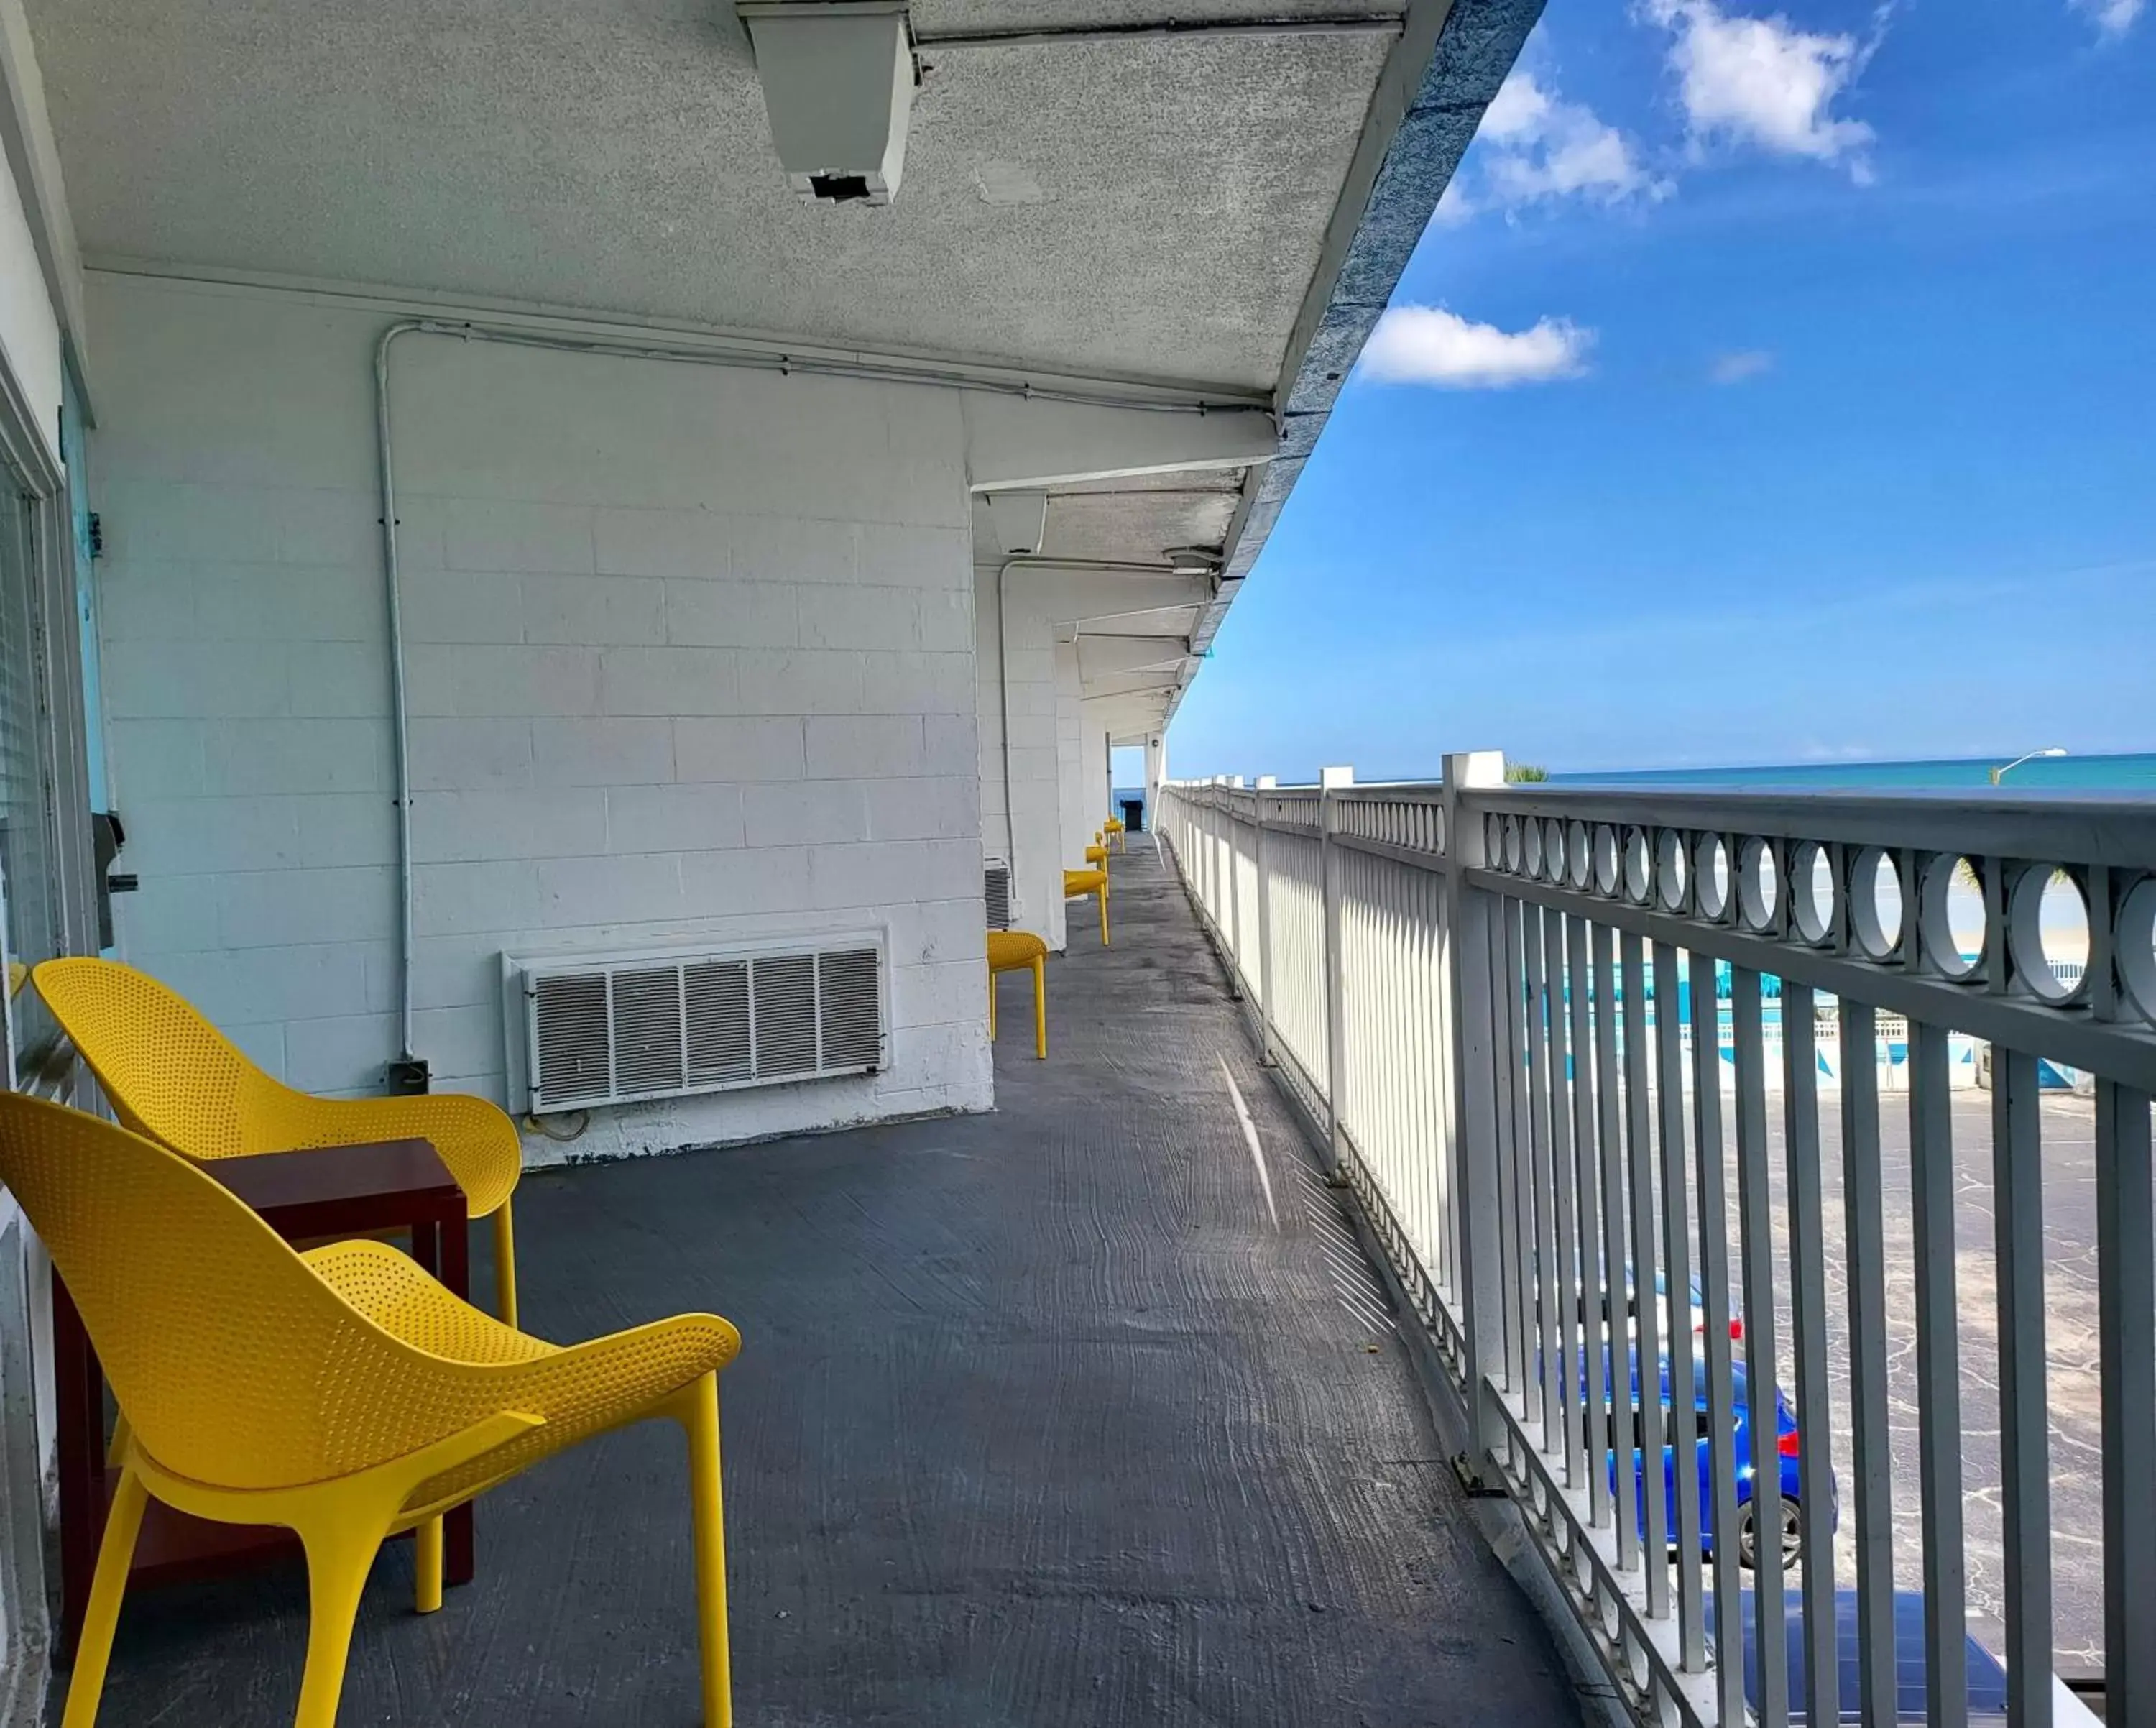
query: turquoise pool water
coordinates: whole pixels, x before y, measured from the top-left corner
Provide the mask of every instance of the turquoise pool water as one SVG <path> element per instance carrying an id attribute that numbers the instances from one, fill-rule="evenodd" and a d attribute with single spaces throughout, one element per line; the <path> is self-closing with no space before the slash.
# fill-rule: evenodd
<path id="1" fill-rule="evenodd" d="M 1857 763 L 1845 762 L 1729 768 L 1553 773 L 1551 784 L 1646 787 L 1655 785 L 1813 790 L 1989 789 L 1989 771 L 2010 758 L 1983 758 L 1922 761 Z M 2014 768 L 2003 782 L 2005 790 L 2156 797 L 2156 752 L 2037 759 Z"/>

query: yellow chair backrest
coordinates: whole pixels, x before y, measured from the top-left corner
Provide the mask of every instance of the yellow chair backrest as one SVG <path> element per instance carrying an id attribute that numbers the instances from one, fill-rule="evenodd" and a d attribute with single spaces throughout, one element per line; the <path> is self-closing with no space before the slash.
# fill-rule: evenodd
<path id="1" fill-rule="evenodd" d="M 296 1122 L 285 1108 L 287 1100 L 303 1100 L 256 1067 L 187 1001 L 151 976 L 118 963 L 92 957 L 47 960 L 34 969 L 34 984 L 59 1025 L 98 1077 L 119 1119 L 131 1129 L 203 1160 L 290 1148 Z"/>
<path id="2" fill-rule="evenodd" d="M 448 1368 L 377 1327 L 340 1297 L 251 1209 L 183 1157 L 100 1119 L 18 1094 L 0 1093 L 0 1180 L 16 1196 L 65 1280 L 138 1442 L 163 1468 L 213 1487 L 244 1489 L 296 1487 L 397 1458 L 461 1427 L 466 1417 L 429 1395 L 427 1367 Z"/>

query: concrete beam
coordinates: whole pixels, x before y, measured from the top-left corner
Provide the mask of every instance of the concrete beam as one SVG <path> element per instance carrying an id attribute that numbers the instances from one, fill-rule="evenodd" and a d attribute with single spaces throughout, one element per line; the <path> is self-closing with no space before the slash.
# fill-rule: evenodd
<path id="1" fill-rule="evenodd" d="M 1060 402 L 969 391 L 962 394 L 970 486 L 974 491 L 1042 486 L 1193 469 L 1240 468 L 1270 460 L 1278 448 L 1278 429 L 1271 413 L 1260 409 L 1227 409 L 1200 414 Z"/>
<path id="2" fill-rule="evenodd" d="M 1091 698 L 1083 705 L 1086 720 L 1105 730 L 1112 745 L 1142 743 L 1160 731 L 1166 710 L 1166 692 L 1147 696 Z"/>
<path id="3" fill-rule="evenodd" d="M 1165 707 L 1165 692 L 1151 696 L 1102 698 L 1088 701 L 1086 710 L 1087 717 L 1100 724 L 1119 743 L 1158 729 Z"/>
<path id="4" fill-rule="evenodd" d="M 1021 595 L 1027 604 L 1038 606 L 1055 624 L 1077 624 L 1178 606 L 1202 606 L 1212 598 L 1210 578 L 1092 572 L 1034 564 L 1013 568 L 1007 579 L 1015 604 Z"/>
<path id="5" fill-rule="evenodd" d="M 1101 680 L 1144 671 L 1178 669 L 1188 656 L 1188 643 L 1184 637 L 1095 636 L 1081 633 L 1078 641 L 1081 671 L 1089 689 Z"/>
<path id="6" fill-rule="evenodd" d="M 1156 692 L 1163 699 L 1182 682 L 1180 670 L 1173 671 L 1141 671 L 1086 681 L 1083 695 L 1088 702 Z"/>
<path id="7" fill-rule="evenodd" d="M 1200 609 L 1193 606 L 1158 609 L 1088 621 L 1084 633 L 1091 636 L 1168 637 L 1188 639 L 1197 625 Z"/>

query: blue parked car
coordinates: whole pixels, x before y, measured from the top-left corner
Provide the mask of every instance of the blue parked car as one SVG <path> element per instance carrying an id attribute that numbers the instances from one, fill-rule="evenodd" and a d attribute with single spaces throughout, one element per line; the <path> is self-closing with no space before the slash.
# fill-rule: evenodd
<path id="1" fill-rule="evenodd" d="M 1732 1433 L 1738 1514 L 1735 1538 L 1740 1565 L 1752 1567 L 1760 1550 L 1762 1527 L 1767 1541 L 1779 1541 L 1784 1571 L 1794 1566 L 1802 1553 L 1799 1522 L 1801 1442 L 1794 1412 L 1778 1391 L 1774 1412 L 1777 1475 L 1771 1495 L 1757 1494 L 1751 1459 L 1751 1410 L 1745 1366 L 1732 1363 Z M 1688 1453 L 1698 1484 L 1703 1551 L 1712 1554 L 1715 1540 L 1705 1363 L 1695 1362 L 1693 1396 L 1681 1404 L 1671 1397 L 1669 1360 L 1663 1357 L 1659 1380 L 1663 1426 L 1662 1470 L 1673 1540 L 1677 1476 L 1681 1455 Z M 1634 1458 L 1639 1458 L 1638 1414 L 1640 1386 L 1634 1350 L 1630 1387 L 1634 1413 Z M 1642 1530 L 1645 1520 L 1645 1475 L 1635 1470 L 1636 1513 Z M 1613 1449 L 1608 1464 L 1613 1493 L 1618 1489 L 1618 1456 Z"/>
<path id="2" fill-rule="evenodd" d="M 1858 1594 L 1845 1587 L 1835 1597 L 1836 1664 L 1840 1695 L 1833 1709 L 1816 1710 L 1809 1698 L 1803 1603 L 1794 1592 L 1784 1600 L 1789 1721 L 1811 1728 L 1863 1720 L 1857 1631 Z M 1924 1598 L 1920 1592 L 1897 1592 L 1893 1598 L 1895 1689 L 1894 1722 L 1913 1726 L 1929 1720 L 1924 1638 Z M 1972 1637 L 1965 1639 L 1967 1672 L 1966 1712 L 1970 1728 L 2005 1728 L 2007 1674 L 1995 1658 Z M 1756 1710 L 1760 1704 L 1756 1638 L 1756 1597 L 1749 1589 L 1740 1593 L 1747 1700 Z M 2097 1717 L 2055 1677 L 2050 1687 L 2056 1728 L 2098 1728 Z M 1714 1636 L 1713 1597 L 1710 1592 L 1705 1603 L 1710 1648 Z"/>

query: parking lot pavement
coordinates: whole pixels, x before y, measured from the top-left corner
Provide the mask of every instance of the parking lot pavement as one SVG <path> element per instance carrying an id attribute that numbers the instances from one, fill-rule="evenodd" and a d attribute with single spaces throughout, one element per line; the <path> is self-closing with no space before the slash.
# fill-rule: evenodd
<path id="1" fill-rule="evenodd" d="M 2065 1671 L 2101 1668 L 2103 1654 L 2100 1441 L 2093 1103 L 2061 1093 L 2045 1096 L 2042 1112 L 2054 1622 L 2056 1662 Z M 1969 1617 L 1971 1633 L 1995 1652 L 2002 1644 L 2005 1596 L 2000 1514 L 1990 1093 L 1958 1093 L 1954 1107 L 1957 1255 Z M 1904 1098 L 1885 1093 L 1881 1101 L 1896 1570 L 1897 1588 L 1922 1588 L 1922 1566 L 1909 1122 Z M 1840 1486 L 1841 1528 L 1835 1547 L 1836 1578 L 1845 1587 L 1854 1581 L 1848 1369 L 1850 1311 L 1846 1291 L 1842 1169 L 1836 1098 L 1821 1093 L 1821 1174 L 1826 1242 L 1834 1464 Z M 1778 1214 L 1786 1185 L 1786 1156 L 1778 1098 L 1769 1098 Z M 1790 1313 L 1782 1307 L 1775 1322 L 1783 1386 L 1791 1385 Z M 1778 1286 L 1788 1289 L 1786 1216 L 1777 1216 Z M 1729 1224 L 1732 1254 L 1738 1238 L 1733 1207 Z"/>

